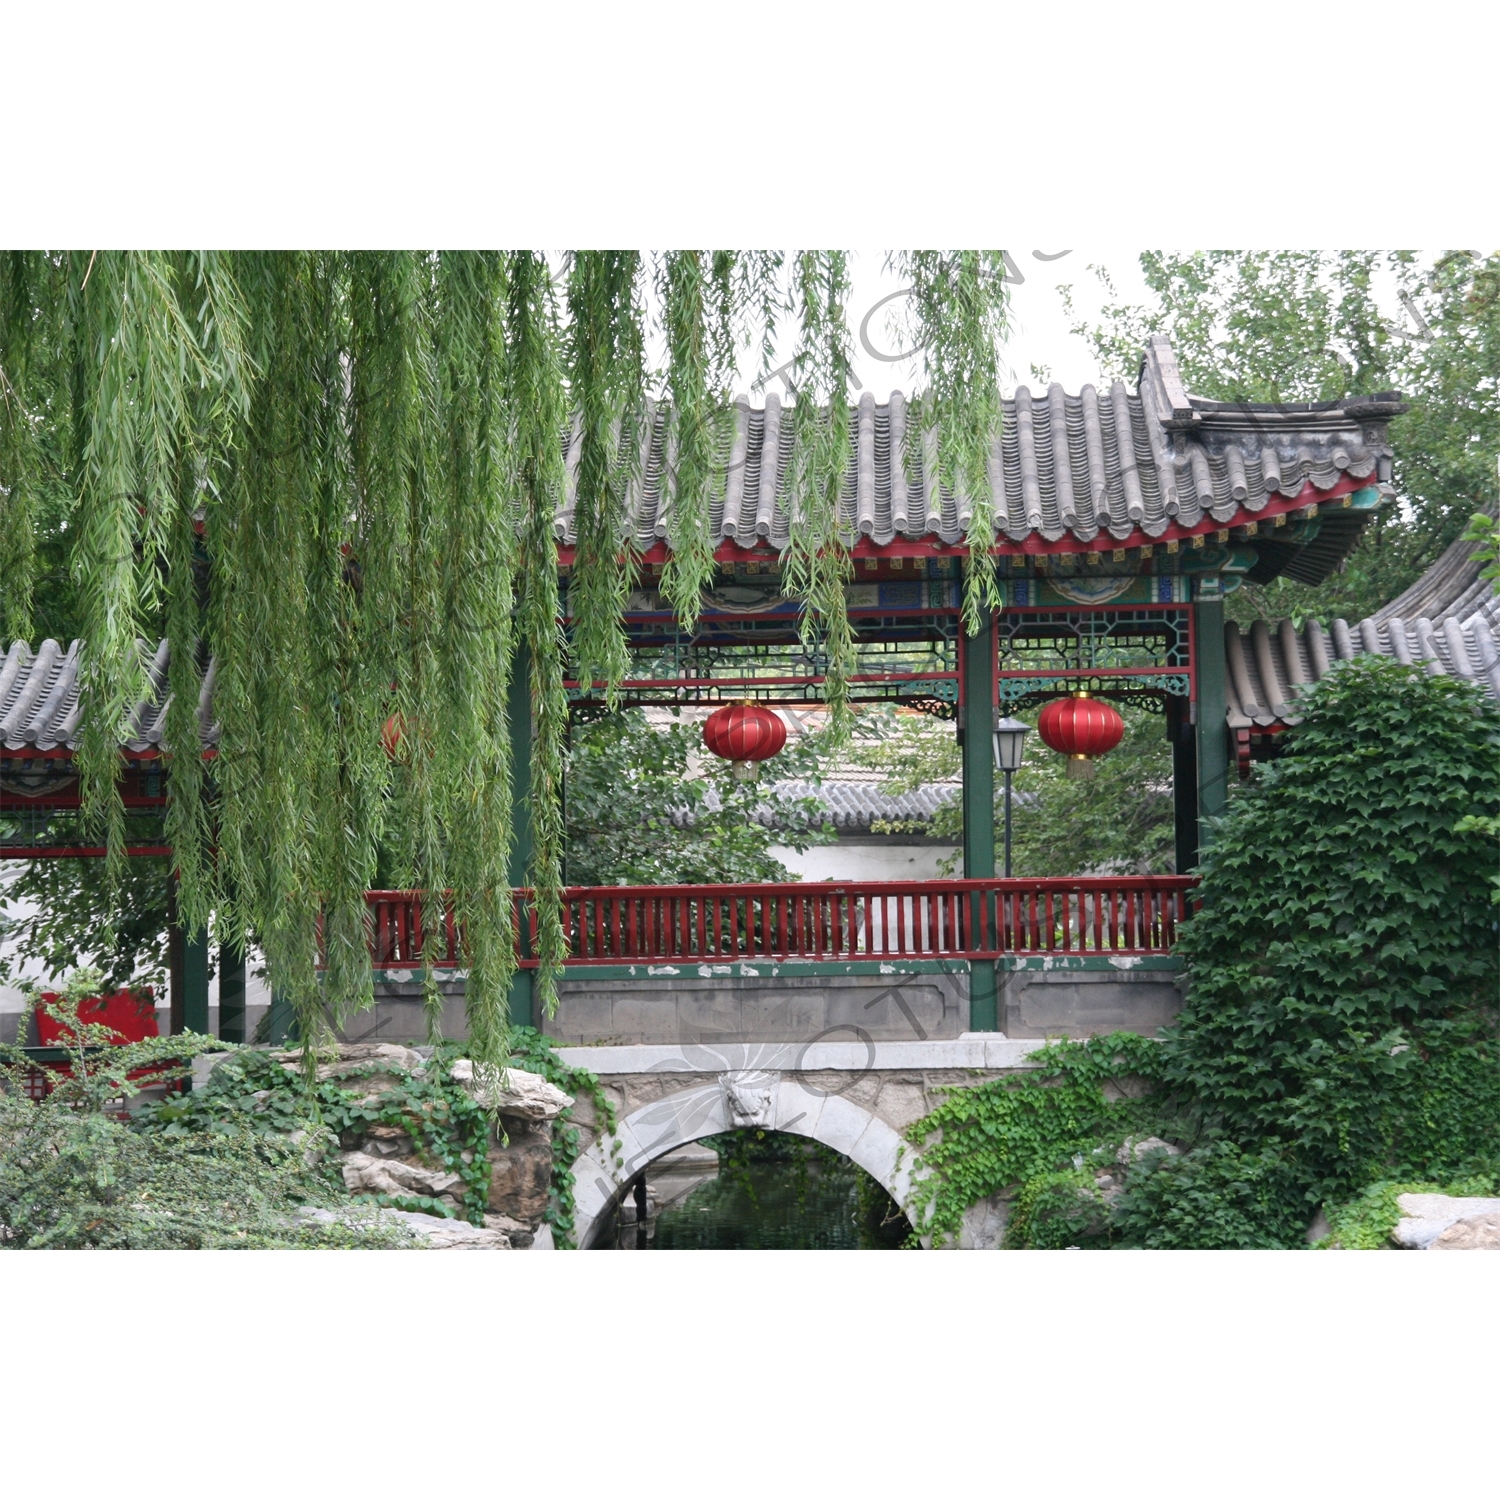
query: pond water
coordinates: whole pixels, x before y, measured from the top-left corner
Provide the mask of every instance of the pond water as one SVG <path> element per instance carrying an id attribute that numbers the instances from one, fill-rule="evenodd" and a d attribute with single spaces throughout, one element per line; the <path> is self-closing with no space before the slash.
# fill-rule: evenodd
<path id="1" fill-rule="evenodd" d="M 611 1248 L 692 1249 L 899 1249 L 910 1233 L 907 1221 L 885 1190 L 851 1160 L 813 1142 L 780 1133 L 750 1130 L 709 1138 L 697 1144 L 691 1163 L 666 1160 L 648 1178 L 648 1216 L 637 1224 L 632 1193 L 627 1193 L 613 1232 L 601 1237 L 602 1245 Z"/>

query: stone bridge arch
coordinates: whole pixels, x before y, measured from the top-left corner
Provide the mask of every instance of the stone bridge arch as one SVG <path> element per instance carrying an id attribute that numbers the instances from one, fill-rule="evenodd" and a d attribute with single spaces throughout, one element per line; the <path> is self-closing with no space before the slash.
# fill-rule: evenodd
<path id="1" fill-rule="evenodd" d="M 844 1155 L 868 1172 L 905 1211 L 914 1179 L 922 1174 L 921 1158 L 890 1123 L 834 1088 L 825 1088 L 802 1075 L 747 1069 L 725 1072 L 706 1082 L 684 1080 L 685 1087 L 640 1106 L 619 1122 L 618 1131 L 597 1141 L 575 1161 L 575 1243 L 582 1249 L 590 1248 L 608 1212 L 637 1173 L 674 1149 L 707 1136 L 745 1128 L 767 1129 L 808 1137 Z"/>

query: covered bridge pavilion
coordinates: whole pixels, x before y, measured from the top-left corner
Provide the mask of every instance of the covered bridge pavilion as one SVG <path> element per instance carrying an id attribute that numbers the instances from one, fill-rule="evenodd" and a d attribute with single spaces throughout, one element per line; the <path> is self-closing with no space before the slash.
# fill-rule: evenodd
<path id="1" fill-rule="evenodd" d="M 1001 603 L 972 638 L 960 626 L 968 502 L 933 484 L 931 436 L 916 431 L 903 398 L 862 398 L 853 419 L 843 511 L 855 572 L 845 594 L 858 649 L 854 702 L 897 702 L 953 721 L 962 747 L 964 878 L 958 881 L 569 891 L 573 952 L 548 1031 L 573 1042 L 739 1035 L 781 1043 L 833 1032 L 900 1039 L 1003 1030 L 1021 1036 L 1130 1026 L 1150 1032 L 1176 1009 L 1170 949 L 1208 822 L 1225 807 L 1229 778 L 1274 750 L 1299 686 L 1361 649 L 1407 653 L 1499 688 L 1493 612 L 1421 626 L 1473 584 L 1457 551 L 1416 620 L 1388 615 L 1333 632 L 1226 625 L 1223 600 L 1245 580 L 1321 582 L 1347 557 L 1375 510 L 1394 495 L 1388 423 L 1405 408 L 1391 393 L 1311 405 L 1220 404 L 1188 395 L 1167 342 L 1155 337 L 1144 353 L 1137 389 L 1016 391 L 991 456 Z M 724 485 L 714 508 L 717 572 L 695 634 L 683 633 L 661 593 L 671 482 L 663 412 L 629 504 L 640 578 L 625 611 L 633 664 L 621 696 L 626 704 L 819 703 L 827 659 L 798 640 L 798 606 L 780 593 L 793 439 L 774 394 L 759 409 L 737 402 Z M 997 716 L 1078 690 L 1159 710 L 1173 749 L 1177 876 L 997 880 L 991 735 Z M 55 843 L 54 815 L 66 810 L 77 721 L 77 653 L 47 641 L 36 654 L 16 642 L 0 667 L 0 816 L 9 857 L 88 852 Z M 378 1002 L 364 1035 L 420 1035 L 420 913 L 410 895 L 370 893 Z M 143 816 L 160 807 L 165 656 L 151 663 L 158 696 L 139 708 L 136 736 L 124 747 L 126 803 Z M 187 939 L 176 1023 L 207 1029 L 206 949 Z M 221 990 L 220 1034 L 244 1035 L 232 998 L 244 959 L 231 955 Z M 531 734 L 520 683 L 512 732 L 521 787 Z M 527 857 L 525 798 L 519 799 L 512 882 L 520 887 Z M 575 717 L 603 713 L 603 692 L 569 683 Z M 556 520 L 565 585 L 574 542 L 570 498 Z M 511 1002 L 516 1021 L 536 1019 L 524 966 Z M 451 944 L 438 982 L 461 996 L 460 957 Z M 210 672 L 200 710 L 206 749 L 215 745 Z"/>

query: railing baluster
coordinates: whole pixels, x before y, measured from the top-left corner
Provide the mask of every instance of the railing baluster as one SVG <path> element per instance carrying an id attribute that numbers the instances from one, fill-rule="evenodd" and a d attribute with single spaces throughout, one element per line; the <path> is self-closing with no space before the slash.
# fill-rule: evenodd
<path id="1" fill-rule="evenodd" d="M 1193 877 L 1128 877 L 856 883 L 836 886 L 794 884 L 572 889 L 562 894 L 570 964 L 718 957 L 829 959 L 998 955 L 1010 952 L 1170 953 L 1188 916 Z M 419 892 L 373 891 L 367 893 L 367 939 L 375 969 L 413 968 L 424 960 L 427 917 Z M 432 961 L 446 967 L 463 963 L 464 936 L 450 901 L 441 897 L 441 944 Z M 538 919 L 531 891 L 517 891 L 513 898 L 516 936 L 535 963 Z M 319 964 L 326 963 L 319 926 Z"/>

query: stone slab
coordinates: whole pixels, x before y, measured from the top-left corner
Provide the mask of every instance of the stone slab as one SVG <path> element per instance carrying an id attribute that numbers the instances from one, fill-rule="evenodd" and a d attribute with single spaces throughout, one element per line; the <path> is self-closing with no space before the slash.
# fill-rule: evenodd
<path id="1" fill-rule="evenodd" d="M 569 1065 L 588 1069 L 601 1077 L 657 1072 L 714 1073 L 760 1069 L 799 1074 L 828 1069 L 849 1072 L 963 1070 L 1000 1071 L 1027 1067 L 1029 1054 L 1045 1044 L 1043 1039 L 1012 1039 L 1001 1033 L 969 1033 L 947 1040 L 860 1043 L 824 1042 L 809 1044 L 729 1044 L 715 1048 L 668 1045 L 642 1045 L 558 1048 L 558 1055 Z"/>
<path id="2" fill-rule="evenodd" d="M 798 1042 L 830 1032 L 889 1040 L 958 1036 L 968 1023 L 968 975 L 943 973 L 805 976 L 746 975 L 727 963 L 639 980 L 568 978 L 558 984 L 558 1010 L 547 1022 L 547 1032 L 566 1044 L 653 1043 Z"/>
<path id="3" fill-rule="evenodd" d="M 1135 967 L 1128 959 L 1121 959 L 1116 968 L 1083 970 L 1067 968 L 1011 970 L 998 975 L 1000 1013 L 1007 1036 L 1038 1038 L 1061 1036 L 1080 1038 L 1123 1030 L 1151 1036 L 1174 1019 L 1184 1004 L 1184 994 L 1171 971 Z"/>

